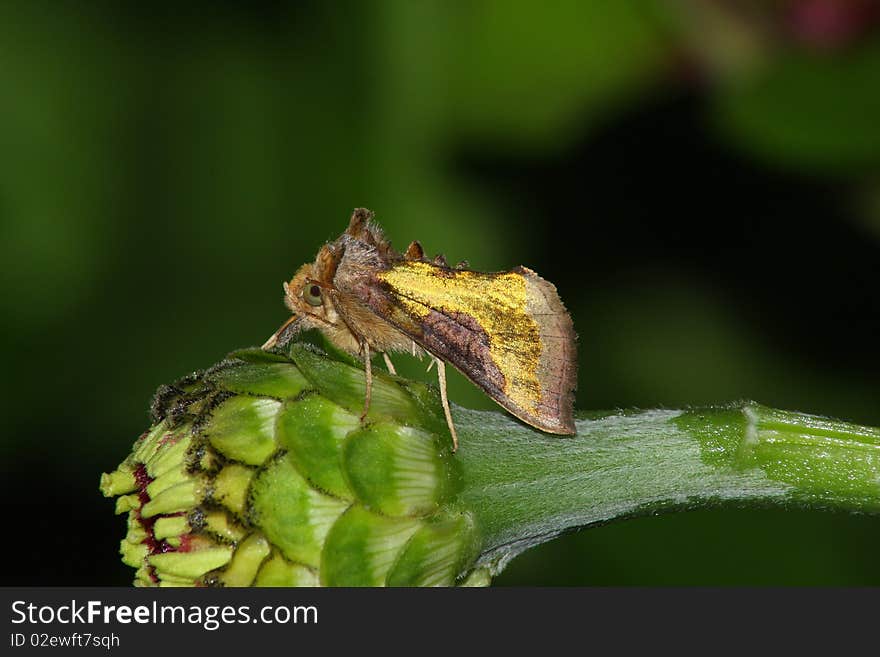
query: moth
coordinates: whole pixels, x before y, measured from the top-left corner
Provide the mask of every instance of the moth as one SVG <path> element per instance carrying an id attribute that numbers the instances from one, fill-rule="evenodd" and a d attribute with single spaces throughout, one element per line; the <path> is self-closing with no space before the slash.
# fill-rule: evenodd
<path id="1" fill-rule="evenodd" d="M 293 314 L 262 346 L 266 350 L 289 340 L 298 330 L 317 328 L 337 347 L 363 359 L 366 384 L 363 418 L 369 410 L 372 384 L 371 356 L 380 352 L 390 373 L 396 374 L 389 352 L 408 352 L 416 356 L 429 355 L 437 367 L 441 400 L 454 448 L 459 447 L 447 395 L 445 362 L 451 364 L 515 417 L 541 430 L 556 434 L 574 434 L 573 395 L 576 385 L 576 337 L 571 319 L 553 285 L 525 266 L 491 274 L 470 270 L 463 264 L 451 268 L 442 256 L 427 259 L 419 242 L 413 241 L 403 254 L 394 250 L 369 211 L 360 207 L 353 212 L 348 228 L 339 238 L 322 246 L 313 263 L 303 265 L 283 287 L 285 305 Z"/>

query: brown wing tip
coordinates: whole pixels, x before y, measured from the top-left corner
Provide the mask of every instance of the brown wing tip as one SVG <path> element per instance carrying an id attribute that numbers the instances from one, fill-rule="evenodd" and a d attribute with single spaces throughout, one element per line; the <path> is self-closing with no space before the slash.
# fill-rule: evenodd
<path id="1" fill-rule="evenodd" d="M 570 404 L 567 409 L 560 407 L 549 407 L 543 412 L 530 412 L 505 399 L 496 399 L 500 405 L 525 423 L 543 432 L 558 435 L 576 435 L 576 429 L 572 408 Z M 561 400 L 562 404 L 570 402 L 571 398 Z"/>
<path id="2" fill-rule="evenodd" d="M 540 424 L 536 422 L 530 422 L 535 426 L 545 432 L 558 435 L 572 435 L 576 434 L 576 429 L 574 421 L 573 414 L 570 414 L 566 417 L 541 418 L 542 422 Z M 547 419 L 551 420 L 550 422 L 542 421 Z"/>
<path id="3" fill-rule="evenodd" d="M 554 432 L 562 435 L 576 435 L 576 428 L 573 416 L 573 413 L 572 416 L 567 418 L 563 418 L 563 424 L 558 431 Z"/>
<path id="4" fill-rule="evenodd" d="M 539 406 L 540 414 L 547 425 L 544 431 L 564 435 L 574 435 L 576 431 L 573 414 L 574 394 L 577 387 L 577 337 L 571 317 L 560 298 L 554 285 L 528 268 L 520 267 L 520 271 L 532 286 L 532 292 L 529 296 L 529 310 L 538 320 L 542 351 L 538 372 L 545 401 Z"/>

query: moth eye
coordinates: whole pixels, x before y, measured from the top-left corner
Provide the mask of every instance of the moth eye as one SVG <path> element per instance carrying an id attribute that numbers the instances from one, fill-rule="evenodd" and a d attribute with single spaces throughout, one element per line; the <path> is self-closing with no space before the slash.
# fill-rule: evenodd
<path id="1" fill-rule="evenodd" d="M 323 304 L 323 301 L 320 286 L 313 284 L 312 285 L 305 287 L 303 292 L 303 296 L 307 303 L 313 306 L 319 306 Z"/>

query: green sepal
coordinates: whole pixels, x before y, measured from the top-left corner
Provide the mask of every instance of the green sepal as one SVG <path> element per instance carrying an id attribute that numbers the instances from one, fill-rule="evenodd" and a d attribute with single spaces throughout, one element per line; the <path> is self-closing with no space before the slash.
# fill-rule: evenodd
<path id="1" fill-rule="evenodd" d="M 289 562 L 280 553 L 275 553 L 264 561 L 254 582 L 254 586 L 265 587 L 316 587 L 320 585 L 317 574 L 314 570 L 300 564 Z"/>
<path id="2" fill-rule="evenodd" d="M 254 470 L 238 463 L 231 463 L 222 468 L 213 481 L 210 490 L 210 497 L 212 501 L 217 503 L 241 517 L 245 514 L 248 491 L 254 475 Z"/>
<path id="3" fill-rule="evenodd" d="M 183 580 L 192 580 L 229 563 L 232 558 L 233 550 L 232 546 L 222 546 L 187 552 L 169 552 L 147 556 L 147 562 L 156 569 L 156 573 L 161 579 L 176 578 Z"/>
<path id="4" fill-rule="evenodd" d="M 316 353 L 322 354 L 330 359 L 358 367 L 362 367 L 362 359 L 359 355 L 353 354 L 339 348 L 330 341 L 320 330 L 314 329 L 308 329 L 300 333 L 295 340 L 291 341 L 284 350 L 290 360 L 293 360 L 290 354 L 291 349 L 304 347 Z"/>
<path id="5" fill-rule="evenodd" d="M 388 586 L 452 586 L 462 572 L 466 571 L 479 554 L 479 541 L 472 517 L 465 514 L 456 514 L 427 522 L 410 539 L 388 576 L 387 581 Z"/>
<path id="6" fill-rule="evenodd" d="M 281 400 L 294 398 L 311 386 L 308 381 L 292 362 L 286 361 L 274 363 L 243 363 L 219 369 L 209 374 L 208 378 L 218 386 L 228 391 L 237 393 L 273 397 Z"/>
<path id="7" fill-rule="evenodd" d="M 201 532 L 217 538 L 224 541 L 237 542 L 247 536 L 248 531 L 233 518 L 227 511 L 220 509 L 212 509 L 206 512 L 200 509 L 193 513 L 196 517 L 190 524 L 196 524 Z"/>
<path id="8" fill-rule="evenodd" d="M 209 574 L 205 578 L 207 583 L 231 587 L 239 587 L 250 586 L 253 582 L 262 563 L 271 552 L 271 548 L 265 537 L 258 533 L 254 533 L 237 546 L 231 561 L 225 569 L 213 575 Z"/>
<path id="9" fill-rule="evenodd" d="M 404 546 L 422 524 L 419 520 L 408 518 L 390 518 L 373 513 L 359 505 L 354 505 L 334 524 L 325 541 L 320 573 L 321 583 L 325 586 L 384 586 L 387 576 Z"/>
<path id="10" fill-rule="evenodd" d="M 448 451 L 442 448 L 434 435 L 418 429 L 389 423 L 378 423 L 352 433 L 345 442 L 343 450 L 343 462 L 352 488 L 360 500 L 368 507 L 388 516 L 421 516 L 434 512 L 448 495 L 452 477 L 452 467 Z"/>
<path id="11" fill-rule="evenodd" d="M 320 562 L 322 547 L 329 529 L 346 508 L 348 503 L 317 491 L 303 478 L 289 459 L 281 457 L 266 466 L 255 478 L 251 487 L 250 522 L 261 529 L 272 544 L 276 546 L 288 559 L 317 568 Z"/>
<path id="12" fill-rule="evenodd" d="M 364 408 L 366 387 L 365 372 L 360 368 L 332 359 L 312 345 L 305 343 L 293 343 L 290 348 L 291 357 L 306 377 L 321 394 L 351 412 L 361 415 Z M 442 411 L 438 403 L 435 408 L 430 405 L 431 395 L 414 396 L 410 390 L 418 388 L 418 384 L 403 386 L 400 379 L 374 369 L 372 377 L 372 391 L 370 407 L 366 416 L 368 420 L 377 421 L 390 419 L 409 426 L 421 426 L 430 430 L 438 430 L 436 410 Z"/>
<path id="13" fill-rule="evenodd" d="M 288 450 L 288 457 L 305 477 L 317 487 L 337 497 L 352 500 L 354 496 L 344 476 L 340 455 L 340 448 L 348 433 L 360 426 L 359 418 L 332 402 L 318 395 L 309 395 L 303 399 L 285 404 L 277 424 L 279 443 Z"/>
<path id="14" fill-rule="evenodd" d="M 212 413 L 210 419 L 203 429 L 212 446 L 229 459 L 252 465 L 261 465 L 278 449 L 275 439 L 275 422 L 281 403 L 273 399 L 240 396 L 228 399 L 220 404 Z"/>
<path id="15" fill-rule="evenodd" d="M 264 350 L 259 347 L 249 347 L 232 351 L 226 356 L 227 361 L 234 360 L 239 360 L 248 363 L 269 363 L 290 362 L 288 358 L 283 354 L 276 351 L 268 351 Z"/>

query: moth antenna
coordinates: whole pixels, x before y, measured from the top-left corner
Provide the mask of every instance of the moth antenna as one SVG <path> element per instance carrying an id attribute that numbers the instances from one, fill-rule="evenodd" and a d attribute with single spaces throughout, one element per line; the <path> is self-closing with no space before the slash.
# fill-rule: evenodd
<path id="1" fill-rule="evenodd" d="M 456 264 L 455 269 L 460 270 L 469 268 L 469 262 L 466 260 L 462 260 Z"/>
<path id="2" fill-rule="evenodd" d="M 444 255 L 438 253 L 433 260 L 433 264 L 444 267 L 448 267 L 448 263 Z"/>
<path id="3" fill-rule="evenodd" d="M 405 253 L 405 259 L 410 260 L 421 261 L 424 257 L 424 252 L 422 247 L 419 242 L 414 240 L 410 244 Z"/>

